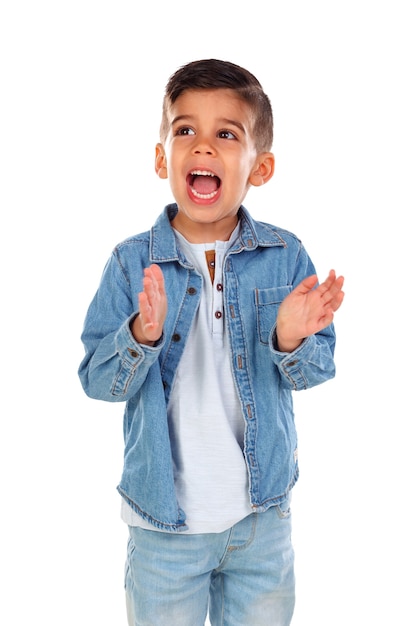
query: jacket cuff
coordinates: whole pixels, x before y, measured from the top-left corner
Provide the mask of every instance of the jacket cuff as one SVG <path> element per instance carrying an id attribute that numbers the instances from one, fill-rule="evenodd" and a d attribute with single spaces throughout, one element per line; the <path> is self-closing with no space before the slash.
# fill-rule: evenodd
<path id="1" fill-rule="evenodd" d="M 130 325 L 136 316 L 137 312 L 129 317 L 117 332 L 115 339 L 117 351 L 122 358 L 134 368 L 146 360 L 151 364 L 157 359 L 165 341 L 164 333 L 160 338 L 153 346 L 150 346 L 138 343 L 135 339 L 131 331 Z"/>
<path id="2" fill-rule="evenodd" d="M 314 335 L 305 338 L 297 348 L 291 353 L 279 351 L 277 342 L 276 331 L 276 326 L 271 333 L 269 342 L 273 360 L 280 370 L 290 382 L 293 389 L 306 389 L 308 385 L 303 373 L 303 369 L 306 363 L 310 361 L 315 349 L 316 340 Z"/>

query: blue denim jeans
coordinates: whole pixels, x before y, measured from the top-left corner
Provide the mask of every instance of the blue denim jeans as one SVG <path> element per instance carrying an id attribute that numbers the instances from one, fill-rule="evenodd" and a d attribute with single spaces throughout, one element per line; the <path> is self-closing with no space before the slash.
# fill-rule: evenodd
<path id="1" fill-rule="evenodd" d="M 204 626 L 208 610 L 211 624 L 215 626 L 290 626 L 294 607 L 294 559 L 291 541 L 291 519 L 289 510 L 272 507 L 263 513 L 253 513 L 224 533 L 187 535 L 156 532 L 130 526 L 125 584 L 129 626 Z"/>

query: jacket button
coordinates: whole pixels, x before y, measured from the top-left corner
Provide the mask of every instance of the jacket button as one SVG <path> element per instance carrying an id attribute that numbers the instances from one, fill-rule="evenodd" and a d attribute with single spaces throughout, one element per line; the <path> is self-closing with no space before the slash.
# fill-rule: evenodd
<path id="1" fill-rule="evenodd" d="M 190 287 L 187 289 L 187 293 L 190 295 L 194 295 L 198 292 L 197 291 L 194 287 Z"/>
<path id="2" fill-rule="evenodd" d="M 292 367 L 298 363 L 298 360 L 294 360 L 292 361 L 291 361 L 287 363 L 287 367 Z"/>
<path id="3" fill-rule="evenodd" d="M 128 347 L 128 351 L 130 355 L 134 358 L 138 358 L 139 354 L 136 350 L 129 348 Z"/>
<path id="4" fill-rule="evenodd" d="M 181 338 L 181 335 L 177 333 L 174 333 L 172 336 L 172 341 L 177 342 L 179 342 Z"/>

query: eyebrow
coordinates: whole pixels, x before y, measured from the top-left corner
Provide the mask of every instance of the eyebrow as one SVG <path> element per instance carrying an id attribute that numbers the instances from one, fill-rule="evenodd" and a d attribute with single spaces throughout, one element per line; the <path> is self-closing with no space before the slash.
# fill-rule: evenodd
<path id="1" fill-rule="evenodd" d="M 242 123 L 238 121 L 226 118 L 218 119 L 218 124 L 228 126 L 232 125 L 239 129 L 246 135 L 246 130 Z M 195 119 L 193 115 L 188 115 L 182 114 L 184 115 L 179 115 L 174 118 L 171 123 L 171 127 L 178 122 L 183 121 L 192 121 Z"/>

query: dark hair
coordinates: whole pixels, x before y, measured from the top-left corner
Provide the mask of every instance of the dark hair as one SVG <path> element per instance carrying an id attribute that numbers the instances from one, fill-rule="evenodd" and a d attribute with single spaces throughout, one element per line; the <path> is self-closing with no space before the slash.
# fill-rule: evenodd
<path id="1" fill-rule="evenodd" d="M 273 140 L 273 116 L 270 101 L 256 77 L 245 69 L 233 63 L 214 59 L 208 59 L 191 62 L 179 68 L 170 78 L 166 86 L 163 104 L 162 120 L 160 130 L 161 141 L 164 141 L 168 133 L 168 123 L 167 114 L 169 106 L 173 104 L 181 94 L 189 90 L 230 89 L 235 91 L 236 95 L 249 105 L 254 116 L 253 131 L 257 152 L 270 151 Z"/>

